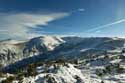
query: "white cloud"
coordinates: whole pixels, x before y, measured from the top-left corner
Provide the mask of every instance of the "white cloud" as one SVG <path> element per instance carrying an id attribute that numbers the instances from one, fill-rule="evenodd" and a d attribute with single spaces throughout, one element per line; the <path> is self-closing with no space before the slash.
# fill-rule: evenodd
<path id="1" fill-rule="evenodd" d="M 75 13 L 84 12 L 86 10 L 83 8 L 78 8 L 78 9 L 71 11 L 70 14 L 71 15 Z"/>
<path id="2" fill-rule="evenodd" d="M 79 7 L 78 11 L 82 12 L 86 10 L 84 8 L 80 8 Z"/>
<path id="3" fill-rule="evenodd" d="M 0 14 L 0 38 L 1 36 L 6 37 L 18 38 L 22 38 L 26 37 L 25 38 L 33 36 L 40 35 L 40 34 L 31 33 L 29 32 L 31 27 L 34 28 L 39 28 L 36 26 L 40 25 L 44 25 L 44 26 L 48 25 L 49 22 L 62 18 L 69 15 L 68 13 L 60 13 L 44 14 L 37 14 L 21 13 L 18 13 L 14 14 Z"/>

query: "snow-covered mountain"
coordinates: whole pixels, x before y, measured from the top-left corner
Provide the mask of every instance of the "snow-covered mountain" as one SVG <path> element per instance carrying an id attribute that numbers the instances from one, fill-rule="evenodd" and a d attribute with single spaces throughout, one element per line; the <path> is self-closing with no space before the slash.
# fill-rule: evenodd
<path id="1" fill-rule="evenodd" d="M 24 51 L 24 54 L 28 53 L 27 52 L 31 54 L 27 54 L 32 56 L 35 55 L 41 54 L 51 51 L 53 51 L 56 47 L 65 42 L 65 41 L 58 37 L 54 36 L 42 36 L 40 37 L 34 38 L 30 40 L 27 42 L 25 47 L 23 51 Z"/>
<path id="2" fill-rule="evenodd" d="M 100 55 L 106 53 L 104 52 L 108 52 L 115 51 L 120 52 L 121 50 L 124 46 L 125 39 L 121 38 L 109 38 L 105 37 L 99 38 L 101 37 L 94 38 L 96 37 L 91 38 L 87 38 L 73 37 L 65 37 L 67 38 L 63 38 L 66 42 L 57 47 L 54 51 L 55 56 L 59 58 L 59 57 L 63 58 L 62 57 L 70 58 L 70 59 L 83 57 L 86 58 L 84 57 L 89 57 L 90 54 L 90 56 L 93 55 Z"/>
<path id="3" fill-rule="evenodd" d="M 38 55 L 49 52 L 49 51 L 53 51 L 56 47 L 65 42 L 65 40 L 64 42 L 61 38 L 53 36 L 42 36 L 40 37 L 34 38 L 28 41 L 20 41 L 8 39 L 9 40 L 0 41 L 0 63 L 4 65 L 11 64 L 19 60 L 21 60 L 25 58 L 31 57 L 35 55 Z"/>
<path id="4" fill-rule="evenodd" d="M 43 66 L 44 69 L 44 71 L 52 68 L 51 72 L 49 73 L 50 77 L 46 78 L 45 78 L 48 73 L 46 72 L 38 73 L 35 78 L 31 77 L 26 77 L 23 79 L 24 83 L 28 83 L 30 81 L 26 81 L 32 79 L 33 83 L 41 83 L 39 82 L 45 83 L 49 83 L 47 78 L 51 78 L 51 82 L 53 79 L 57 81 L 51 83 L 91 83 L 93 80 L 93 83 L 99 83 L 102 81 L 106 81 L 103 83 L 113 83 L 117 83 L 119 82 L 124 83 L 124 70 L 125 65 L 124 62 L 125 62 L 124 58 L 125 58 L 122 54 L 124 47 L 125 43 L 125 39 L 123 38 L 118 38 L 98 37 L 83 38 L 81 37 L 66 37 L 46 36 L 40 36 L 42 37 L 37 37 L 29 40 L 27 41 L 19 41 L 8 39 L 9 40 L 0 41 L 0 62 L 4 67 L 11 70 L 15 71 L 15 67 L 19 69 L 23 68 L 23 71 L 27 69 L 27 65 L 31 64 L 35 64 L 41 62 L 41 60 L 44 64 L 45 65 L 47 61 L 51 66 L 48 66 L 47 64 L 47 68 Z M 70 66 L 64 66 L 58 67 L 56 68 L 58 69 L 53 69 L 53 66 L 55 67 L 55 63 L 53 65 L 53 61 L 57 61 L 59 60 L 64 60 Z M 111 79 L 110 75 L 114 76 Z M 122 71 L 123 74 L 118 73 Z M 59 64 L 56 64 L 57 66 L 59 65 L 60 66 L 60 62 Z M 56 73 L 52 72 L 56 70 Z M 109 71 L 112 69 L 114 71 Z M 41 72 L 43 69 L 40 69 Z M 105 75 L 104 76 L 104 77 L 101 76 Z M 36 65 L 35 66 L 37 69 Z"/>
<path id="5" fill-rule="evenodd" d="M 2 65 L 6 65 L 11 64 L 23 58 L 23 52 L 22 52 L 24 45 L 25 42 L 13 40 L 4 40 L 6 41 L 1 41 L 0 44 L 0 62 Z"/>
<path id="6" fill-rule="evenodd" d="M 94 54 L 102 54 L 106 52 L 104 51 L 113 51 L 117 50 L 117 51 L 122 49 L 124 45 L 125 39 L 119 38 L 109 38 L 105 37 L 101 38 L 97 37 L 98 38 L 90 38 L 72 37 L 65 37 L 47 36 L 40 36 L 42 37 L 38 37 L 28 40 L 30 41 L 22 41 L 10 40 L 12 39 L 5 40 L 0 42 L 0 61 L 3 65 L 8 64 L 10 64 L 22 59 L 34 56 L 35 55 L 40 55 L 47 54 L 49 59 L 56 58 L 60 58 L 64 57 L 72 59 L 82 57 L 84 57 L 89 54 L 89 55 Z M 48 54 L 49 52 L 49 56 Z"/>

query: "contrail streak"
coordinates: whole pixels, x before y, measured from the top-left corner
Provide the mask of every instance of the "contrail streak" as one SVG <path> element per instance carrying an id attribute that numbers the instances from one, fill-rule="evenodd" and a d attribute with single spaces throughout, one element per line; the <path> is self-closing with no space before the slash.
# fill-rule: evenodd
<path id="1" fill-rule="evenodd" d="M 108 27 L 114 25 L 125 22 L 125 19 L 124 19 L 117 21 L 107 24 L 94 28 L 87 31 L 85 32 L 90 32 L 94 31 Z"/>

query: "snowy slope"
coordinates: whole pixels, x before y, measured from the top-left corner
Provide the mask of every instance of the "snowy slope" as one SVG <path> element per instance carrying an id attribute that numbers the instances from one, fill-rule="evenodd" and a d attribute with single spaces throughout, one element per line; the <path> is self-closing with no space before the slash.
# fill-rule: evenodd
<path id="1" fill-rule="evenodd" d="M 0 63 L 4 65 L 9 65 L 7 64 L 14 63 L 16 61 L 21 60 L 19 59 L 23 58 L 22 48 L 20 46 L 14 45 L 18 43 L 14 41 L 15 42 L 10 41 L 12 42 L 8 41 L 10 42 L 7 41 L 5 42 L 1 42 L 0 45 Z M 22 46 L 22 45 L 21 44 L 21 46 Z"/>
<path id="2" fill-rule="evenodd" d="M 53 51 L 56 47 L 65 42 L 65 40 L 64 42 L 61 38 L 57 37 L 53 36 L 55 37 L 49 36 L 43 36 L 35 38 L 34 38 L 28 41 L 20 41 L 9 39 L 1 41 L 0 42 L 0 60 L 1 64 L 6 65 L 11 64 L 17 61 L 21 60 L 25 58 L 31 57 L 35 55 L 38 55 L 43 53 L 47 53 L 49 51 Z"/>
<path id="3" fill-rule="evenodd" d="M 59 46 L 53 51 L 55 55 L 53 55 L 57 57 L 55 58 L 65 57 L 69 59 L 78 58 L 82 57 L 85 58 L 87 56 L 88 57 L 92 55 L 101 55 L 106 53 L 104 52 L 120 52 L 120 51 L 124 46 L 125 39 L 119 38 L 113 38 L 101 37 L 103 38 L 99 37 L 86 38 L 74 37 L 64 37 L 66 38 L 62 38 L 67 42 L 65 43 L 64 43 Z M 51 59 L 53 57 L 52 55 Z"/>
<path id="4" fill-rule="evenodd" d="M 35 76 L 25 77 L 23 78 L 22 82 L 25 83 L 92 83 L 90 82 L 96 83 L 100 83 L 101 80 L 97 79 L 90 79 L 90 75 L 82 72 L 80 69 L 75 68 L 73 64 L 67 64 L 67 66 L 59 65 L 59 66 L 56 70 L 52 65 L 48 68 L 50 69 L 49 73 L 40 73 L 34 77 Z M 18 80 L 14 80 L 13 83 L 18 82 L 16 83 L 20 82 Z M 2 80 L 6 79 L 5 77 L 4 79 L 0 79 Z"/>
<path id="5" fill-rule="evenodd" d="M 41 59 L 41 61 L 47 61 L 47 60 L 52 61 L 60 59 L 63 59 L 68 62 L 68 66 L 60 66 L 56 69 L 54 69 L 52 65 L 49 67 L 51 71 L 50 73 L 45 72 L 37 74 L 35 77 L 24 77 L 23 81 L 24 83 L 28 83 L 31 81 L 34 83 L 50 83 L 46 81 L 50 80 L 47 78 L 52 78 L 50 79 L 57 82 L 51 82 L 53 83 L 100 83 L 103 79 L 104 83 L 119 83 L 117 82 L 125 83 L 125 57 L 121 55 L 122 50 L 124 47 L 125 39 L 123 38 L 117 38 L 97 37 L 86 38 L 78 37 L 66 37 L 46 36 L 40 36 L 42 37 L 38 37 L 28 40 L 30 41 L 26 41 L 8 40 L 0 41 L 0 63 L 4 65 L 5 66 L 11 64 L 16 64 L 14 63 L 21 61 L 25 61 L 22 63 L 30 62 L 34 62 L 28 60 L 34 60 L 34 56 L 38 56 L 43 57 L 44 55 L 46 56 L 46 60 L 42 59 L 43 58 L 37 58 L 36 62 L 39 59 Z M 97 71 L 102 74 L 102 72 L 106 72 L 104 76 L 99 76 L 97 75 Z M 71 64 L 74 60 L 75 64 L 77 59 L 78 60 L 82 63 L 76 64 L 78 65 Z M 112 71 L 108 72 L 107 72 L 106 68 L 107 66 L 111 67 Z M 121 70 L 123 69 L 122 73 L 118 73 L 117 70 L 119 69 L 122 68 Z M 19 63 L 18 66 L 20 66 Z M 78 67 L 73 67 L 76 66 Z"/>
<path id="6" fill-rule="evenodd" d="M 28 51 L 28 55 L 33 56 L 33 55 L 37 55 L 49 52 L 49 51 L 53 51 L 56 47 L 65 42 L 65 41 L 60 38 L 61 37 L 51 36 L 40 36 L 42 37 L 37 37 L 32 39 L 27 42 L 25 47 L 23 51 L 24 51 L 24 53 L 25 55 Z"/>

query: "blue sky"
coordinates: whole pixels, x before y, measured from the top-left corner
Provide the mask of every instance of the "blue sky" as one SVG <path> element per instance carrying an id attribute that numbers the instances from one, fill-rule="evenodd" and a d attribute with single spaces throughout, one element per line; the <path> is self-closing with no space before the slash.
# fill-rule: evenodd
<path id="1" fill-rule="evenodd" d="M 125 37 L 125 0 L 0 0 L 0 39 L 13 38 L 20 39 L 31 38 L 36 36 L 45 35 L 57 35 L 62 36 L 73 35 L 87 37 L 96 36 L 121 37 Z"/>

